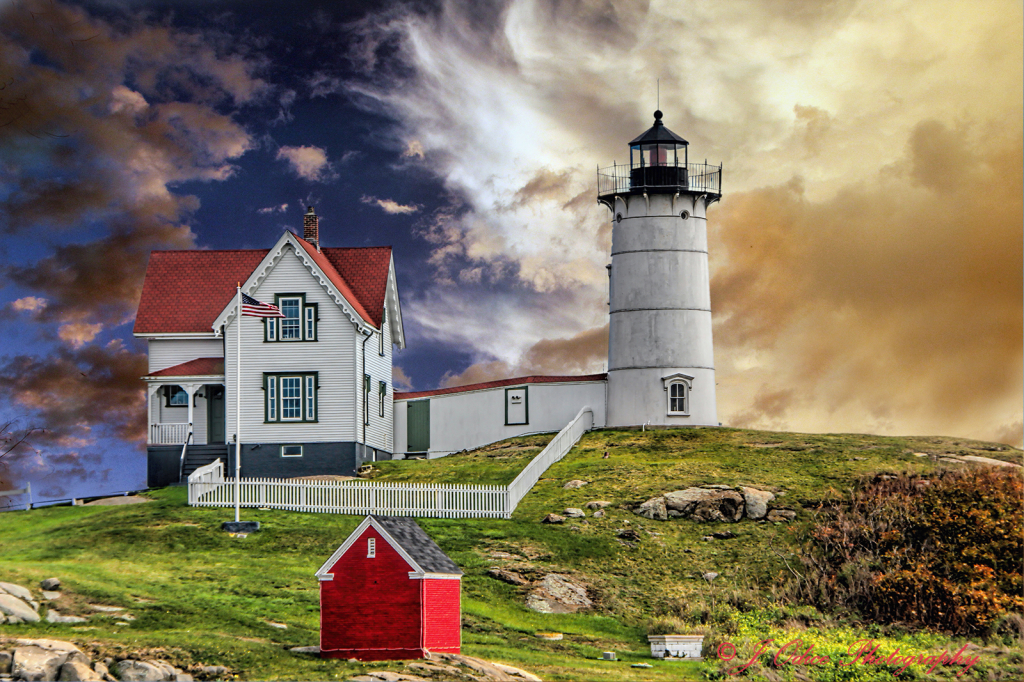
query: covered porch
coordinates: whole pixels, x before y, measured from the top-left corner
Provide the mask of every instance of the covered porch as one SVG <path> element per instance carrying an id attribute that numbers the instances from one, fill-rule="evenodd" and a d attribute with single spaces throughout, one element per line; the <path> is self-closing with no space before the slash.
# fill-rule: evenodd
<path id="1" fill-rule="evenodd" d="M 224 363 L 223 358 L 199 358 L 194 360 L 154 372 L 142 378 L 147 384 L 147 411 L 149 428 L 147 443 L 150 447 L 225 444 L 225 408 Z"/>

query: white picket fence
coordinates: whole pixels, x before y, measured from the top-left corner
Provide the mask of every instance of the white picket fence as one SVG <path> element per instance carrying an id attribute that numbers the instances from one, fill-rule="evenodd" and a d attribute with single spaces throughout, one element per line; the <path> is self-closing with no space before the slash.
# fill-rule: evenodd
<path id="1" fill-rule="evenodd" d="M 593 425 L 593 414 L 591 408 L 584 408 L 527 466 L 508 487 L 454 484 L 427 484 L 360 481 L 294 480 L 267 478 L 243 478 L 238 481 L 239 506 L 254 507 L 306 512 L 454 518 L 509 518 L 517 505 L 551 464 L 560 460 Z M 211 464 L 197 469 L 188 477 L 188 499 L 191 506 L 229 507 L 235 505 L 236 479 L 224 477 L 224 463 L 219 459 Z"/>

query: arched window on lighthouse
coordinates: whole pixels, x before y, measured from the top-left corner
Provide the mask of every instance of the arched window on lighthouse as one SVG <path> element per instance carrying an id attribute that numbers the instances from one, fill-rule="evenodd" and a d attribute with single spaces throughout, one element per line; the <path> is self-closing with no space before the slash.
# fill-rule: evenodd
<path id="1" fill-rule="evenodd" d="M 689 416 L 690 410 L 690 393 L 692 386 L 693 377 L 682 373 L 676 373 L 662 379 L 666 393 L 667 406 L 667 415 L 684 416 Z"/>

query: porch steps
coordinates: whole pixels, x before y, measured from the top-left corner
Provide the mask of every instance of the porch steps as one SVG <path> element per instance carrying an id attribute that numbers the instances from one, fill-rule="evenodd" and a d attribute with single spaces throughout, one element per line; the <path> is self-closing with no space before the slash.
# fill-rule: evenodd
<path id="1" fill-rule="evenodd" d="M 226 467 L 228 460 L 228 445 L 224 444 L 213 444 L 209 445 L 189 445 L 186 451 L 186 455 L 183 474 L 184 472 L 183 482 L 192 473 L 197 469 L 212 463 L 219 458 L 223 461 Z"/>

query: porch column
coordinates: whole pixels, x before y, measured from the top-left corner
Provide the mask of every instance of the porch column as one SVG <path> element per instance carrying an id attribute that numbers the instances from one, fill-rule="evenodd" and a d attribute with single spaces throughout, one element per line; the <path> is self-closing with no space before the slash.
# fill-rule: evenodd
<path id="1" fill-rule="evenodd" d="M 159 391 L 162 386 L 161 384 L 149 383 L 147 385 L 147 440 L 148 445 L 152 443 L 153 428 L 154 424 L 153 418 L 152 401 L 153 396 Z"/>
<path id="2" fill-rule="evenodd" d="M 181 384 L 182 389 L 185 390 L 188 396 L 187 415 L 187 419 L 188 423 L 187 430 L 185 437 L 186 444 L 188 440 L 188 434 L 193 431 L 194 415 L 193 417 L 194 405 L 194 395 L 202 386 L 202 384 Z"/>

